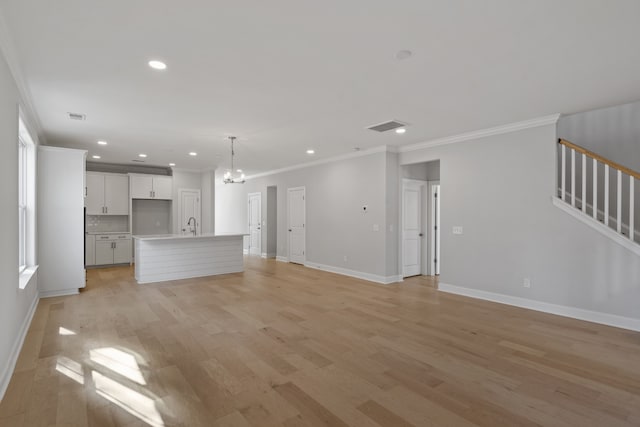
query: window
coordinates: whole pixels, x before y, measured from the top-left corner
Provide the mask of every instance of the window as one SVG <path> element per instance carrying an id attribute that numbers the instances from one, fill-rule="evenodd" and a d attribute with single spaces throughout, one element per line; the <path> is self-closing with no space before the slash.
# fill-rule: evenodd
<path id="1" fill-rule="evenodd" d="M 27 165 L 27 143 L 21 138 L 19 138 L 19 154 L 18 159 L 19 163 L 19 191 L 18 205 L 19 247 L 19 272 L 22 273 L 25 269 L 27 265 L 26 253 L 27 243 L 27 174 L 28 170 Z"/>
<path id="2" fill-rule="evenodd" d="M 19 239 L 18 250 L 18 260 L 19 274 L 28 273 L 29 268 L 35 265 L 35 151 L 35 145 L 21 118 L 19 124 L 18 153 L 18 235 Z"/>

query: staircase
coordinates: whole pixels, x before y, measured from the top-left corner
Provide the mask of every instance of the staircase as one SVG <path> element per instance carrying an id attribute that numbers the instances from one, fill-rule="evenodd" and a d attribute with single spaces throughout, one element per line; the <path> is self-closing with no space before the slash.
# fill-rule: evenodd
<path id="1" fill-rule="evenodd" d="M 638 205 L 640 197 L 640 186 L 636 185 L 636 180 L 640 180 L 640 173 L 621 165 L 564 139 L 558 139 L 558 193 L 552 202 L 558 207 L 632 251 L 640 255 L 640 230 L 635 229 L 640 223 L 640 209 Z"/>

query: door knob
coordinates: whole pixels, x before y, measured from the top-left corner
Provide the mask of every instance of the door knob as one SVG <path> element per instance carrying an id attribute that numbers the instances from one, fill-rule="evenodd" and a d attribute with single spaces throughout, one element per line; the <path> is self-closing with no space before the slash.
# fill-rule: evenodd
<path id="1" fill-rule="evenodd" d="M 293 230 L 291 229 L 287 230 L 290 232 Z"/>
<path id="2" fill-rule="evenodd" d="M 423 233 L 421 233 L 420 232 L 419 237 L 423 237 Z"/>

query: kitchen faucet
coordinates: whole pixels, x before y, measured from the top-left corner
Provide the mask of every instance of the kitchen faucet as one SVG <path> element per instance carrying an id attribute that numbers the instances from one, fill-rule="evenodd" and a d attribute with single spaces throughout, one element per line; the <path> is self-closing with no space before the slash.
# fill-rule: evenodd
<path id="1" fill-rule="evenodd" d="M 187 224 L 191 229 L 192 234 L 193 232 L 193 236 L 196 236 L 196 229 L 197 225 L 196 220 L 194 217 L 190 217 L 188 220 Z M 193 227 L 191 226 L 191 222 L 193 219 Z"/>

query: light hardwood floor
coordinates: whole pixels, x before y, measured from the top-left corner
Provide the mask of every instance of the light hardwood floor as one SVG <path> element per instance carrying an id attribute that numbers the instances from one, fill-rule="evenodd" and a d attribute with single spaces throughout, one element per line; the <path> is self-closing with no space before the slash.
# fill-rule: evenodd
<path id="1" fill-rule="evenodd" d="M 443 293 L 430 278 L 414 278 L 399 284 L 386 286 L 259 258 L 246 258 L 246 273 L 138 286 L 129 267 L 89 270 L 87 288 L 80 295 L 40 300 L 8 391 L 0 405 L 0 426 L 257 426 L 391 426 L 640 426 L 640 334 L 632 332 Z"/>

